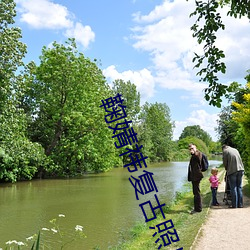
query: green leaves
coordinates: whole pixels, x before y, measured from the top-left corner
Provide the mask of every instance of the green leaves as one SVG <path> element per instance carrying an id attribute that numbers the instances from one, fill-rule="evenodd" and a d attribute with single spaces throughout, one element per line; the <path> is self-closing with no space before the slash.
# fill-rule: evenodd
<path id="1" fill-rule="evenodd" d="M 231 7 L 229 13 L 228 11 L 228 15 L 233 16 L 236 18 L 241 18 L 243 16 L 248 16 L 249 20 L 250 18 L 250 5 L 248 0 L 240 0 L 242 1 L 235 0 L 231 0 Z"/>
<path id="2" fill-rule="evenodd" d="M 172 142 L 172 133 L 173 125 L 170 118 L 170 110 L 168 106 L 164 103 L 160 103 L 150 104 L 146 102 L 142 107 L 142 110 L 140 114 L 139 136 L 141 143 L 143 146 L 143 151 L 145 155 L 149 157 L 150 161 L 166 161 L 170 159 L 170 155 Z"/>
<path id="3" fill-rule="evenodd" d="M 22 74 L 20 67 L 24 65 L 22 60 L 26 52 L 26 45 L 21 42 L 20 40 L 22 36 L 19 28 L 13 26 L 14 22 L 14 18 L 16 14 L 15 9 L 15 2 L 11 0 L 0 1 L 0 90 L 0 147 L 2 150 L 2 154 L 0 162 L 0 179 L 7 181 L 15 182 L 21 179 L 32 179 L 37 171 L 40 165 L 46 165 L 46 162 L 43 150 L 41 146 L 37 144 L 33 144 L 27 137 L 26 131 L 27 129 L 26 116 L 23 109 L 20 104 L 20 100 L 24 95 L 25 86 L 23 81 L 24 77 Z"/>
<path id="4" fill-rule="evenodd" d="M 99 171 L 104 171 L 112 167 L 117 161 L 117 156 L 112 148 L 111 135 L 104 121 L 104 111 L 99 108 L 102 99 L 112 96 L 112 92 L 107 86 L 101 71 L 96 64 L 92 62 L 81 53 L 78 53 L 74 39 L 70 39 L 64 44 L 53 43 L 53 47 L 49 48 L 44 47 L 40 59 L 40 65 L 30 67 L 29 76 L 26 81 L 29 82 L 28 102 L 25 106 L 32 102 L 32 108 L 30 113 L 32 117 L 29 124 L 30 129 L 30 133 L 32 140 L 42 144 L 48 157 L 53 160 L 58 167 L 55 174 L 64 175 L 74 175 L 83 173 L 90 170 Z M 110 139 L 106 139 L 106 134 L 110 134 Z"/>
<path id="5" fill-rule="evenodd" d="M 201 140 L 205 143 L 208 148 L 211 142 L 212 142 L 212 138 L 211 137 L 207 132 L 202 129 L 201 129 L 199 125 L 194 125 L 192 126 L 188 126 L 184 128 L 179 138 L 179 140 L 183 139 L 187 137 L 195 137 Z M 187 146 L 186 147 L 187 149 Z"/>
<path id="6" fill-rule="evenodd" d="M 113 86 L 114 96 L 117 92 L 118 93 L 122 94 L 122 98 L 124 99 L 123 105 L 127 106 L 126 107 L 126 113 L 128 117 L 128 120 L 132 120 L 135 123 L 137 119 L 138 114 L 140 111 L 140 94 L 136 89 L 136 85 L 130 82 L 131 81 L 125 82 L 120 79 L 118 81 L 118 79 L 113 82 Z"/>
<path id="7" fill-rule="evenodd" d="M 190 17 L 196 16 L 196 22 L 192 25 L 191 30 L 193 31 L 193 35 L 197 40 L 198 44 L 203 44 L 203 54 L 199 56 L 196 52 L 192 61 L 195 63 L 194 68 L 200 69 L 199 70 L 196 75 L 200 76 L 200 81 L 206 82 L 210 85 L 205 89 L 205 98 L 210 104 L 214 106 L 221 107 L 221 103 L 222 101 L 221 97 L 225 95 L 229 89 L 226 85 L 220 84 L 218 76 L 219 73 L 226 74 L 226 66 L 223 60 L 225 57 L 224 51 L 216 47 L 215 43 L 217 38 L 216 33 L 220 30 L 224 30 L 225 26 L 222 21 L 219 8 L 230 3 L 231 3 L 231 7 L 228 15 L 240 18 L 247 15 L 250 19 L 250 5 L 248 0 L 239 1 L 235 0 L 225 0 L 223 1 L 209 0 L 207 1 L 196 1 L 196 8 L 194 12 L 190 14 Z"/>
<path id="8" fill-rule="evenodd" d="M 191 28 L 193 32 L 193 37 L 197 38 L 198 43 L 200 44 L 204 43 L 203 50 L 204 51 L 203 55 L 198 55 L 196 52 L 193 61 L 195 64 L 194 68 L 199 68 L 197 75 L 200 76 L 200 81 L 209 82 L 209 87 L 205 89 L 205 99 L 212 105 L 220 107 L 221 103 L 220 97 L 224 94 L 226 90 L 226 86 L 218 83 L 219 80 L 217 76 L 218 72 L 225 73 L 226 71 L 226 65 L 222 60 L 225 56 L 224 52 L 215 46 L 216 36 L 216 32 L 221 29 L 224 30 L 225 28 L 224 24 L 222 23 L 220 14 L 217 10 L 219 6 L 218 2 L 214 0 L 206 2 L 200 1 L 196 1 L 196 9 L 190 16 L 196 15 L 197 19 L 195 23 Z M 200 22 L 204 23 L 202 27 L 200 27 Z"/>

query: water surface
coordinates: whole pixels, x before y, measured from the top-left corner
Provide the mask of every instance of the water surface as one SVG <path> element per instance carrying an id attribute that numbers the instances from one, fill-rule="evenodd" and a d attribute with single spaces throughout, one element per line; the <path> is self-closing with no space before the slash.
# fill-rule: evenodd
<path id="1" fill-rule="evenodd" d="M 135 178 L 142 174 L 143 168 L 136 172 L 130 173 L 125 168 L 117 168 L 107 173 L 87 175 L 79 179 L 38 180 L 21 182 L 14 184 L 0 184 L 0 247 L 4 248 L 6 241 L 10 240 L 25 241 L 25 238 L 37 233 L 42 227 L 51 228 L 52 226 L 49 222 L 52 218 L 57 218 L 63 230 L 69 234 L 73 234 L 75 225 L 82 225 L 87 238 L 80 243 L 74 242 L 63 249 L 86 250 L 99 246 L 103 249 L 107 249 L 109 245 L 117 244 L 119 237 L 119 232 L 127 229 L 134 225 L 136 221 L 141 221 L 145 219 L 139 205 L 141 203 L 149 200 L 153 203 L 155 199 L 154 196 L 155 192 L 144 195 L 139 194 L 139 200 L 136 201 L 135 190 L 129 181 L 131 174 Z M 158 190 L 157 196 L 162 203 L 170 203 L 174 196 L 176 191 L 180 191 L 183 186 L 187 181 L 187 168 L 188 162 L 171 162 L 151 165 L 146 170 L 153 173 L 153 177 Z M 52 232 L 43 232 L 49 235 L 52 241 L 56 241 L 58 235 L 52 235 Z M 210 165 L 219 165 L 220 161 L 210 161 Z M 65 215 L 65 218 L 57 216 L 60 214 Z"/>

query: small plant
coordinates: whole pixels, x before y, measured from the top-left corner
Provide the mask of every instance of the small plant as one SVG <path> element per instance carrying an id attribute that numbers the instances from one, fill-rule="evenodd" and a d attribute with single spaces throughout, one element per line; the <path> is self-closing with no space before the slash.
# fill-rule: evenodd
<path id="1" fill-rule="evenodd" d="M 6 248 L 0 248 L 0 250 L 13 250 L 18 249 L 16 250 L 27 249 L 33 250 L 50 249 L 59 249 L 64 250 L 65 246 L 77 240 L 81 240 L 87 237 L 83 231 L 83 226 L 77 224 L 74 229 L 67 230 L 67 231 L 63 230 L 59 224 L 59 220 L 55 218 L 49 221 L 52 226 L 50 227 L 43 227 L 38 233 L 28 237 L 24 241 L 10 240 L 6 242 Z M 58 217 L 63 218 L 66 216 L 63 214 L 59 214 Z"/>

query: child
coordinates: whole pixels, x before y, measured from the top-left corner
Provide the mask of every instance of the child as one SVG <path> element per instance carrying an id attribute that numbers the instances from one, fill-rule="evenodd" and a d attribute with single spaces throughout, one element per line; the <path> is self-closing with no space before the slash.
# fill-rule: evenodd
<path id="1" fill-rule="evenodd" d="M 218 172 L 218 169 L 216 168 L 212 168 L 211 171 L 211 175 L 209 179 L 210 183 L 211 183 L 212 197 L 212 205 L 215 206 L 219 206 L 219 204 L 217 200 L 217 193 L 218 185 L 220 184 L 219 180 L 217 176 Z"/>

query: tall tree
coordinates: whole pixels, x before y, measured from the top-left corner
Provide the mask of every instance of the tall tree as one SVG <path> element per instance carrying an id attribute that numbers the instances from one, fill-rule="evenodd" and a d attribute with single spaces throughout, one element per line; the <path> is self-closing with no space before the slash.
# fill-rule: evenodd
<path id="1" fill-rule="evenodd" d="M 172 142 L 173 130 L 173 123 L 171 120 L 169 107 L 164 103 L 158 103 L 150 104 L 146 102 L 142 107 L 142 110 L 140 114 L 140 133 L 141 144 L 143 145 L 145 154 L 149 157 L 151 161 L 166 161 L 170 159 Z"/>
<path id="2" fill-rule="evenodd" d="M 232 106 L 236 109 L 232 111 L 232 116 L 233 120 L 237 122 L 239 127 L 238 131 L 236 132 L 241 135 L 240 139 L 239 148 L 240 152 L 243 154 L 243 158 L 245 165 L 246 173 L 249 179 L 250 177 L 250 147 L 248 141 L 249 143 L 250 137 L 250 85 L 250 79 L 249 75 L 245 78 L 248 82 L 245 89 L 244 93 L 241 98 L 236 98 L 236 100 L 232 102 Z M 241 100 L 243 102 L 237 102 L 237 100 Z"/>
<path id="3" fill-rule="evenodd" d="M 23 37 L 22 36 L 20 28 L 13 26 L 16 13 L 15 9 L 16 5 L 13 0 L 2 0 L 0 3 L 0 89 L 1 87 L 0 96 L 0 112 L 4 110 L 6 105 L 11 104 L 15 99 L 12 94 L 18 94 L 13 92 L 14 89 L 16 91 L 19 86 L 20 82 L 16 75 L 16 72 L 19 67 L 24 65 L 22 60 L 26 53 L 26 45 L 19 40 Z"/>
<path id="4" fill-rule="evenodd" d="M 136 90 L 136 85 L 132 83 L 129 81 L 126 82 L 121 79 L 116 79 L 113 83 L 112 89 L 114 93 L 114 96 L 118 93 L 122 95 L 123 102 L 122 105 L 126 106 L 126 118 L 128 121 L 132 121 L 132 123 L 128 126 L 133 127 L 133 128 L 136 134 L 138 131 L 138 117 L 140 110 L 140 93 Z M 121 157 L 123 165 L 131 160 L 128 154 L 125 154 Z M 135 144 L 131 144 L 133 145 L 127 145 L 127 148 L 130 148 L 136 150 L 136 148 Z M 118 154 L 120 154 L 124 153 L 124 149 L 122 146 L 119 150 L 118 148 Z"/>
<path id="5" fill-rule="evenodd" d="M 180 141 L 182 139 L 189 136 L 196 137 L 203 141 L 207 146 L 208 148 L 209 146 L 209 145 L 212 141 L 212 140 L 211 136 L 198 125 L 194 125 L 192 126 L 188 126 L 184 128 L 179 138 Z"/>
<path id="6" fill-rule="evenodd" d="M 209 151 L 207 145 L 200 139 L 194 136 L 188 136 L 184 138 L 183 138 L 178 141 L 178 146 L 179 150 L 183 150 L 183 153 L 186 155 L 190 156 L 190 153 L 188 149 L 188 145 L 191 143 L 195 144 L 199 150 L 207 155 L 209 154 Z"/>
<path id="7" fill-rule="evenodd" d="M 14 18 L 16 14 L 15 8 L 16 6 L 15 2 L 11 0 L 2 0 L 0 3 L 0 149 L 1 153 L 0 160 L 0 179 L 2 180 L 15 182 L 20 179 L 29 179 L 33 178 L 39 166 L 45 163 L 44 153 L 42 148 L 40 145 L 31 143 L 26 136 L 26 127 L 27 129 L 26 117 L 20 105 L 19 101 L 23 96 L 25 87 L 23 81 L 23 77 L 20 72 L 21 68 L 24 64 L 22 60 L 26 52 L 26 45 L 21 42 L 20 40 L 22 36 L 20 29 L 14 26 Z"/>
<path id="8" fill-rule="evenodd" d="M 100 171 L 104 171 L 111 168 L 117 163 L 118 159 L 115 153 L 115 147 L 112 147 L 112 139 L 107 126 L 104 121 L 105 111 L 99 108 L 102 99 L 108 98 L 112 93 L 106 82 L 104 77 L 101 71 L 94 62 L 92 62 L 81 53 L 79 53 L 74 39 L 69 39 L 65 45 L 54 42 L 52 48 L 43 47 L 39 66 L 30 64 L 30 77 L 28 80 L 30 84 L 30 97 L 26 100 L 32 104 L 31 121 L 29 134 L 32 140 L 41 143 L 45 149 L 47 155 L 59 166 L 56 170 L 63 174 L 68 174 L 81 173 L 89 170 Z"/>
<path id="9" fill-rule="evenodd" d="M 225 107 L 221 110 L 221 111 L 219 115 L 218 126 L 216 130 L 220 137 L 219 141 L 220 139 L 221 145 L 225 143 L 234 147 L 237 147 L 241 153 L 244 151 L 245 145 L 245 140 L 241 137 L 243 137 L 243 133 L 241 124 L 234 119 L 233 118 L 233 113 L 238 109 L 232 105 L 229 106 Z M 238 103 L 242 105 L 247 104 L 247 102 L 244 97 L 248 94 L 250 93 L 250 89 L 246 86 L 247 87 L 242 87 L 239 83 L 235 82 L 234 81 L 231 85 L 234 90 L 231 94 L 227 96 L 227 100 L 228 99 L 230 103 Z M 250 77 L 249 73 L 245 78 L 249 83 L 250 81 Z"/>
<path id="10" fill-rule="evenodd" d="M 126 107 L 126 113 L 128 117 L 128 120 L 132 120 L 135 123 L 137 120 L 138 115 L 140 111 L 140 93 L 137 91 L 136 86 L 136 85 L 130 82 L 131 81 L 126 82 L 120 79 L 118 79 L 113 82 L 113 86 L 112 88 L 115 93 L 119 93 L 122 94 L 122 98 L 124 99 L 123 105 L 127 106 Z"/>
<path id="11" fill-rule="evenodd" d="M 227 106 L 229 107 L 224 107 L 221 111 L 219 115 L 218 123 L 218 127 L 216 129 L 217 133 L 218 133 L 221 144 L 227 144 L 234 147 L 237 147 L 235 140 L 235 136 L 239 128 L 239 123 L 238 123 L 232 119 L 232 110 L 231 106 Z"/>
<path id="12" fill-rule="evenodd" d="M 230 5 L 230 9 L 228 15 L 232 16 L 236 18 L 240 18 L 247 15 L 250 20 L 250 7 L 249 0 L 224 0 L 220 1 L 216 0 L 198 0 L 200 1 L 195 1 L 196 5 L 196 10 L 189 16 L 197 16 L 196 22 L 192 25 L 191 29 L 193 32 L 193 37 L 197 38 L 198 44 L 204 44 L 203 49 L 203 54 L 199 55 L 196 52 L 192 62 L 195 62 L 195 67 L 199 69 L 198 75 L 202 78 L 199 80 L 204 81 L 209 83 L 209 87 L 205 89 L 205 99 L 212 105 L 220 107 L 222 101 L 221 97 L 231 90 L 228 86 L 219 82 L 218 73 L 226 73 L 226 65 L 223 61 L 225 57 L 224 51 L 216 46 L 216 35 L 219 30 L 224 30 L 225 26 L 222 21 L 221 15 L 219 9 L 220 6 L 223 7 L 226 5 Z"/>

